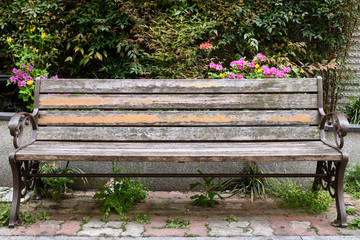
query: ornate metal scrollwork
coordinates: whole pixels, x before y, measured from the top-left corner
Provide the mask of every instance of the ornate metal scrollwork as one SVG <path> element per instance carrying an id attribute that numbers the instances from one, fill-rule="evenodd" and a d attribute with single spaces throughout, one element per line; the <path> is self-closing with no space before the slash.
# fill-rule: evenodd
<path id="1" fill-rule="evenodd" d="M 20 168 L 21 176 L 20 182 L 20 186 L 21 198 L 22 198 L 26 195 L 28 191 L 33 190 L 36 184 L 36 180 L 38 180 L 34 177 L 30 177 L 29 174 L 33 174 L 38 173 L 39 169 L 39 162 L 33 161 L 22 161 Z"/>
<path id="2" fill-rule="evenodd" d="M 336 144 L 335 148 L 341 149 L 343 147 L 344 143 L 344 138 L 347 134 L 348 126 L 349 128 L 349 123 L 345 116 L 342 114 L 334 112 L 324 115 L 323 116 L 320 123 L 321 137 L 324 142 L 326 142 L 324 131 L 324 127 L 326 123 L 332 126 L 334 131 L 334 139 Z"/>
<path id="3" fill-rule="evenodd" d="M 37 123 L 37 119 L 36 121 L 37 115 L 37 111 L 33 114 L 32 114 L 24 112 L 18 113 L 16 114 L 11 118 L 8 126 L 10 130 L 10 134 L 14 137 L 13 142 L 15 148 L 19 148 L 22 144 L 23 130 L 24 132 L 25 127 L 31 124 L 33 132 L 32 135 L 32 140 L 34 141 L 36 137 Z"/>
<path id="4" fill-rule="evenodd" d="M 338 164 L 337 162 L 327 161 L 321 161 L 323 162 L 319 162 L 318 165 L 317 173 L 324 174 L 328 175 L 325 177 L 321 177 L 320 179 L 321 185 L 323 189 L 328 191 L 331 197 L 335 198 L 336 197 L 336 193 L 335 191 L 336 187 L 336 183 L 337 179 L 336 180 L 336 175 Z"/>

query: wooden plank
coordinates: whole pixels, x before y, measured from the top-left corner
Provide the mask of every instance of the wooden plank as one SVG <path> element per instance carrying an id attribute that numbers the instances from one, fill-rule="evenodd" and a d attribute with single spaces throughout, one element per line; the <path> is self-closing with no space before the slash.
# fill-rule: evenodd
<path id="1" fill-rule="evenodd" d="M 271 92 L 317 92 L 316 78 L 290 78 L 285 79 L 211 79 L 51 79 L 41 80 L 41 86 L 40 88 L 42 93 L 215 93 L 219 92 L 224 93 L 256 93 L 260 92 L 264 93 Z"/>
<path id="2" fill-rule="evenodd" d="M 42 140 L 68 140 L 91 141 L 245 141 L 300 140 L 312 140 L 319 139 L 319 131 L 317 127 L 291 127 L 287 126 L 277 127 L 272 127 L 39 127 L 37 139 Z"/>
<path id="3" fill-rule="evenodd" d="M 225 161 L 231 162 L 242 161 L 323 161 L 325 160 L 338 161 L 342 159 L 342 154 L 319 141 L 289 142 L 273 142 L 241 143 L 237 142 L 217 143 L 134 143 L 122 143 L 62 142 L 43 142 L 39 141 L 18 152 L 16 156 L 16 160 L 42 160 L 85 161 L 158 161 L 175 162 L 179 161 L 183 162 L 196 161 L 210 162 Z"/>
<path id="4" fill-rule="evenodd" d="M 106 125 L 120 126 L 125 125 L 134 126 L 141 125 L 145 126 L 168 125 L 190 126 L 191 125 L 295 125 L 302 124 L 317 125 L 318 111 L 314 110 L 305 111 L 301 110 L 285 110 L 283 111 L 40 111 L 39 118 L 39 125 L 49 125 L 54 126 L 58 125 L 67 126 Z"/>
<path id="5" fill-rule="evenodd" d="M 63 94 L 55 95 L 42 94 L 40 97 L 39 109 L 44 109 L 131 109 L 318 109 L 317 94 L 216 94 L 196 94 L 192 95 L 188 94 L 150 95 L 128 95 L 124 94 L 114 95 L 97 95 L 93 94 L 85 95 L 67 95 Z"/>

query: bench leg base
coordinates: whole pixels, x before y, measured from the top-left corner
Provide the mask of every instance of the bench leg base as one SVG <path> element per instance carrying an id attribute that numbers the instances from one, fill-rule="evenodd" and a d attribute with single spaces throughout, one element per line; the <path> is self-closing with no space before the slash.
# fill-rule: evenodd
<path id="1" fill-rule="evenodd" d="M 13 178 L 13 196 L 10 213 L 9 223 L 8 227 L 12 228 L 19 224 L 18 223 L 19 219 L 19 210 L 21 198 L 21 172 L 20 174 L 21 168 L 20 169 L 21 164 L 20 163 L 15 161 L 14 159 L 14 155 L 10 155 L 9 157 L 10 165 L 12 170 Z"/>
<path id="2" fill-rule="evenodd" d="M 315 191 L 319 189 L 319 184 L 325 190 L 327 190 L 331 196 L 331 197 L 335 198 L 337 213 L 337 218 L 332 224 L 333 226 L 340 227 L 347 227 L 347 219 L 344 200 L 344 195 L 343 186 L 345 171 L 348 160 L 347 155 L 343 154 L 343 160 L 338 162 L 327 161 L 317 163 L 317 168 L 316 173 L 324 173 L 328 175 L 323 178 L 315 178 L 313 186 L 313 190 Z"/>

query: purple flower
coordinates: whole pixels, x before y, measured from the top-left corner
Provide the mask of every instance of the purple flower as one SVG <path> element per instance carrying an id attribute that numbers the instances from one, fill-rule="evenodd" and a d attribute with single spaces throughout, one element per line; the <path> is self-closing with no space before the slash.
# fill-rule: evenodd
<path id="1" fill-rule="evenodd" d="M 13 77 L 10 77 L 11 82 L 17 82 L 17 78 L 15 76 L 11 76 Z"/>
<path id="2" fill-rule="evenodd" d="M 18 70 L 15 68 L 13 68 L 12 72 L 15 73 L 17 73 Z"/>
<path id="3" fill-rule="evenodd" d="M 236 75 L 235 78 L 238 79 L 244 79 L 244 76 L 242 75 Z"/>
<path id="4" fill-rule="evenodd" d="M 52 78 L 54 79 L 58 79 L 58 75 L 56 75 Z"/>
<path id="5" fill-rule="evenodd" d="M 24 87 L 27 85 L 22 81 L 18 81 L 18 86 L 20 87 Z"/>
<path id="6" fill-rule="evenodd" d="M 33 66 L 31 65 L 29 65 L 28 68 L 29 71 L 31 72 L 33 68 Z"/>

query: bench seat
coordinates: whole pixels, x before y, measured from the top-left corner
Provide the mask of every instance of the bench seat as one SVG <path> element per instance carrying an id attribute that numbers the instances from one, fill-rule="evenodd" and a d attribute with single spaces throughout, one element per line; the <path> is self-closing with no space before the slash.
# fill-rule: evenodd
<path id="1" fill-rule="evenodd" d="M 66 161 L 70 160 L 75 161 L 124 161 L 137 162 L 148 161 L 171 162 L 204 162 L 225 161 L 229 162 L 246 161 L 342 161 L 342 154 L 335 149 L 328 146 L 320 141 L 261 142 L 91 142 L 35 141 L 34 143 L 17 152 L 17 160 L 45 160 L 50 161 L 59 160 Z"/>

